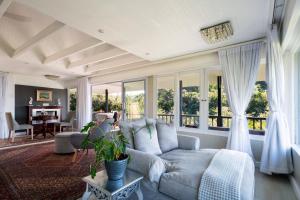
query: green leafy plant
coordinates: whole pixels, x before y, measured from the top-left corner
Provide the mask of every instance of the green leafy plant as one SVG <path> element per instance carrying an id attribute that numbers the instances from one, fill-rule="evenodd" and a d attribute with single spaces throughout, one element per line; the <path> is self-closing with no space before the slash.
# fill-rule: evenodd
<path id="1" fill-rule="evenodd" d="M 96 175 L 97 167 L 101 165 L 103 161 L 111 161 L 122 160 L 128 158 L 130 162 L 130 156 L 126 154 L 126 146 L 128 143 L 127 139 L 121 131 L 115 131 L 106 133 L 99 127 L 97 123 L 92 121 L 87 124 L 82 128 L 81 132 L 86 134 L 85 138 L 81 145 L 83 150 L 87 150 L 88 146 L 92 145 L 95 151 L 95 162 L 91 164 L 90 169 L 90 174 L 93 179 Z M 136 130 L 132 128 L 130 131 L 134 137 L 140 130 L 146 127 L 149 133 L 151 139 L 152 137 L 152 129 L 151 124 L 146 123 L 146 125 Z M 97 130 L 101 132 L 100 136 L 94 139 L 91 139 L 91 134 Z"/>
<path id="2" fill-rule="evenodd" d="M 90 171 L 92 178 L 96 177 L 97 167 L 101 165 L 103 161 L 111 161 L 122 160 L 130 157 L 126 153 L 126 144 L 128 144 L 128 140 L 127 139 L 121 132 L 122 131 L 116 131 L 105 133 L 102 129 L 98 127 L 97 123 L 93 122 L 89 122 L 89 123 L 85 125 L 81 131 L 82 132 L 87 134 L 84 140 L 81 145 L 84 150 L 87 150 L 89 145 L 92 145 L 95 151 L 95 162 L 91 164 Z M 94 139 L 90 137 L 92 133 L 92 132 L 97 129 L 101 132 L 100 136 Z"/>

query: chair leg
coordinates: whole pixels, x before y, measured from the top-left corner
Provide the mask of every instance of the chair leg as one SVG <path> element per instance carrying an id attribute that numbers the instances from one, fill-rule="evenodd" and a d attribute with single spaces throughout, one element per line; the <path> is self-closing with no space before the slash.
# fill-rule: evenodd
<path id="1" fill-rule="evenodd" d="M 78 151 L 77 149 L 74 149 L 74 154 L 72 159 L 72 163 L 74 163 L 75 162 L 77 157 Z"/>
<path id="2" fill-rule="evenodd" d="M 31 138 L 33 141 L 33 134 L 34 136 L 33 129 L 33 128 L 31 128 Z"/>
<path id="3" fill-rule="evenodd" d="M 13 129 L 11 132 L 12 140 L 13 143 L 14 141 L 15 135 L 15 131 Z"/>

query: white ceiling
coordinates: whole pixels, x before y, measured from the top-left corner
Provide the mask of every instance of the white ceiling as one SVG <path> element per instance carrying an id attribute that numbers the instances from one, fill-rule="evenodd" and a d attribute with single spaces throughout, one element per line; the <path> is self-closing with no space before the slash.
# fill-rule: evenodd
<path id="1" fill-rule="evenodd" d="M 0 5 L 0 71 L 15 72 L 34 75 L 42 75 L 49 74 L 58 75 L 65 79 L 70 79 L 80 76 L 105 73 L 112 70 L 115 74 L 120 68 L 138 68 L 150 62 L 144 60 L 153 61 L 194 52 L 212 49 L 218 47 L 264 37 L 272 16 L 272 0 L 161 0 L 136 0 L 132 1 L 116 0 L 62 0 L 14 0 L 1 18 L 1 1 Z M 199 32 L 201 28 L 228 20 L 231 21 L 234 31 L 234 36 L 227 41 L 212 45 L 206 44 L 202 39 Z M 16 57 L 12 56 L 16 50 L 50 25 L 58 21 L 65 24 Z M 45 64 L 46 57 L 51 60 L 51 56 L 61 58 Z M 11 14 L 24 16 L 24 20 L 17 20 Z M 74 53 L 70 53 L 73 49 L 83 48 Z M 101 34 L 98 29 L 103 30 Z"/>
<path id="2" fill-rule="evenodd" d="M 156 60 L 209 49 L 226 45 L 259 38 L 265 36 L 271 11 L 270 0 L 149 0 L 136 0 L 132 1 L 116 0 L 63 0 L 20 0 L 18 1 L 31 6 L 75 28 L 130 52 L 145 59 Z M 200 28 L 216 24 L 227 20 L 231 21 L 234 31 L 234 36 L 228 41 L 213 45 L 209 45 L 204 42 L 200 36 L 199 32 Z M 102 29 L 105 33 L 99 33 L 98 29 Z"/>

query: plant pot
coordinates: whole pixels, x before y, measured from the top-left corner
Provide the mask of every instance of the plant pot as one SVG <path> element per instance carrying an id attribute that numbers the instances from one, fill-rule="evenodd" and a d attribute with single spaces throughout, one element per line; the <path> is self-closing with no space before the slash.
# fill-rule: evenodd
<path id="1" fill-rule="evenodd" d="M 123 178 L 127 165 L 128 161 L 128 155 L 124 155 L 125 158 L 121 160 L 109 161 L 105 161 L 105 166 L 107 174 L 109 180 L 118 180 Z"/>

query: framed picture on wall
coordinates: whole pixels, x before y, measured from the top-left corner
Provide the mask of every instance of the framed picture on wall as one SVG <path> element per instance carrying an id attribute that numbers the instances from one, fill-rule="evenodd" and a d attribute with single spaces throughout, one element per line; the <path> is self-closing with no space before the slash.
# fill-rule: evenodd
<path id="1" fill-rule="evenodd" d="M 52 100 L 52 91 L 46 90 L 37 90 L 37 101 L 42 102 L 51 102 Z"/>

